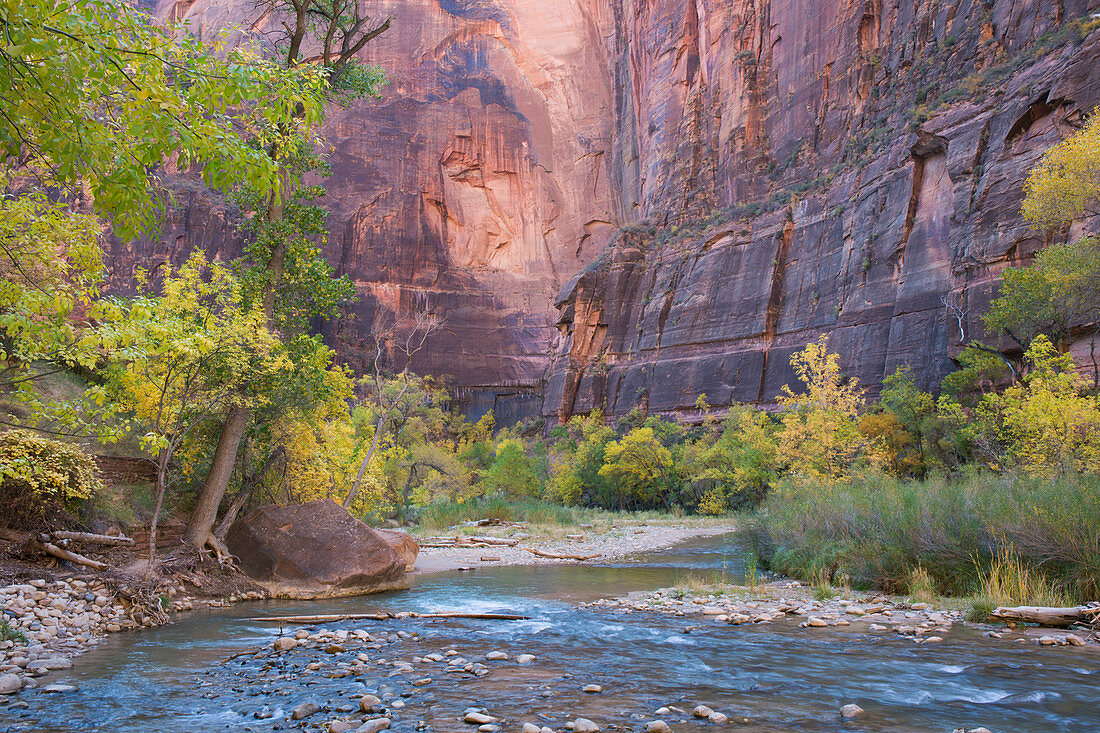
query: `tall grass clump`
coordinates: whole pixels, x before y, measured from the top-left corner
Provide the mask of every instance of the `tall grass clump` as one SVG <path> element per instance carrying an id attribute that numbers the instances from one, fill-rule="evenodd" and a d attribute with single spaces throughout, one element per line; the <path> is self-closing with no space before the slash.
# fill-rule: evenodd
<path id="1" fill-rule="evenodd" d="M 419 517 L 422 526 L 426 529 L 442 529 L 458 525 L 464 522 L 488 519 L 506 522 L 528 522 L 532 524 L 566 526 L 582 522 L 596 513 L 582 508 L 562 506 L 534 499 L 520 499 L 497 496 L 475 498 L 465 501 L 437 501 L 422 507 Z"/>
<path id="2" fill-rule="evenodd" d="M 975 621 L 986 621 L 994 609 L 1000 606 L 1016 606 L 1023 605 L 1064 607 L 1071 603 L 1065 592 L 1061 591 L 1035 567 L 1022 560 L 1010 545 L 999 550 L 987 569 L 979 570 L 979 589 L 973 599 L 969 619 Z"/>
<path id="3" fill-rule="evenodd" d="M 1067 474 L 1048 480 L 974 471 L 951 477 L 935 477 L 922 481 L 903 481 L 869 473 L 843 482 L 783 481 L 760 509 L 749 537 L 761 558 L 771 569 L 817 582 L 847 573 L 858 587 L 877 587 L 900 593 L 910 592 L 915 570 L 920 569 L 920 585 L 961 596 L 974 592 L 1008 546 L 1024 566 L 1074 601 L 1100 598 L 1100 478 Z"/>

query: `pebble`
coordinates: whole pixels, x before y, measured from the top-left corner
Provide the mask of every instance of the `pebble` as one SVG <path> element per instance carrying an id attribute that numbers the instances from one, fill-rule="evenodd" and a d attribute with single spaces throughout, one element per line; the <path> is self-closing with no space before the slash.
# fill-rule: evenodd
<path id="1" fill-rule="evenodd" d="M 661 720 L 656 720 L 647 724 L 645 729 L 646 733 L 671 733 L 672 729 L 667 723 Z"/>
<path id="2" fill-rule="evenodd" d="M 509 655 L 503 651 L 495 650 L 490 652 L 485 655 L 485 659 L 490 661 L 494 661 L 505 660 L 509 659 Z"/>
<path id="3" fill-rule="evenodd" d="M 361 696 L 359 703 L 360 711 L 364 713 L 369 713 L 380 712 L 382 705 L 382 699 L 370 694 Z"/>
<path id="4" fill-rule="evenodd" d="M 857 718 L 865 714 L 865 710 L 859 706 L 854 704 L 846 704 L 840 708 L 840 714 L 843 719 L 849 720 Z"/>
<path id="5" fill-rule="evenodd" d="M 353 730 L 354 726 L 346 721 L 338 720 L 328 721 L 326 725 L 326 729 L 328 733 L 347 733 Z"/>
<path id="6" fill-rule="evenodd" d="M 355 733 L 378 733 L 389 728 L 391 723 L 390 719 L 383 717 L 365 721 L 360 727 L 355 730 Z"/>
<path id="7" fill-rule="evenodd" d="M 697 718 L 703 719 L 707 718 L 715 712 L 710 707 L 703 705 L 699 705 L 693 709 L 692 714 Z"/>
<path id="8" fill-rule="evenodd" d="M 521 665 L 528 665 L 533 664 L 536 660 L 536 656 L 529 654 L 521 654 L 516 658 L 517 663 Z"/>
<path id="9" fill-rule="evenodd" d="M 712 712 L 707 718 L 709 722 L 720 725 L 723 725 L 727 723 L 729 719 L 726 715 L 720 712 Z"/>
<path id="10" fill-rule="evenodd" d="M 495 723 L 498 719 L 492 716 L 478 712 L 467 712 L 462 720 L 469 724 L 482 725 L 491 723 Z"/>
<path id="11" fill-rule="evenodd" d="M 66 693 L 74 691 L 77 689 L 74 685 L 62 684 L 52 684 L 42 688 L 42 692 L 54 694 Z"/>
<path id="12" fill-rule="evenodd" d="M 591 720 L 584 718 L 578 718 L 573 721 L 573 729 L 574 733 L 599 733 L 601 730 L 600 726 Z"/>
<path id="13" fill-rule="evenodd" d="M 588 684 L 583 687 L 583 692 L 591 694 L 595 694 L 602 693 L 603 689 L 601 685 L 595 684 Z"/>
<path id="14" fill-rule="evenodd" d="M 539 726 L 529 723 L 524 723 L 522 727 L 521 733 L 541 733 L 541 730 Z"/>
<path id="15" fill-rule="evenodd" d="M 311 701 L 302 703 L 292 709 L 291 718 L 293 720 L 300 720 L 315 714 L 321 710 L 321 706 L 314 702 Z"/>
<path id="16" fill-rule="evenodd" d="M 1071 646 L 1079 647 L 1081 646 L 1085 646 L 1086 642 L 1080 637 L 1076 635 L 1072 634 L 1068 634 L 1064 637 L 1066 643 Z"/>

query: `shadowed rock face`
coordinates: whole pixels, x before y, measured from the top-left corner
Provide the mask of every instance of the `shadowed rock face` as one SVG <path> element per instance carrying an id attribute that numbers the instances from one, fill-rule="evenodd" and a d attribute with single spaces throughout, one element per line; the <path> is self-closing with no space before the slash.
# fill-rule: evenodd
<path id="1" fill-rule="evenodd" d="M 1100 0 L 965 0 L 953 3 L 907 0 L 385 0 L 363 4 L 375 16 L 396 15 L 393 30 L 368 46 L 366 59 L 383 64 L 393 81 L 381 100 L 334 112 L 325 131 L 333 146 L 327 257 L 354 280 L 362 298 L 329 336 L 353 366 L 362 366 L 376 310 L 423 305 L 448 312 L 448 328 L 420 356 L 416 368 L 450 378 L 474 413 L 493 408 L 504 420 L 540 413 L 555 419 L 601 406 L 618 415 L 634 406 L 690 418 L 699 392 L 718 405 L 735 400 L 770 402 L 790 377 L 789 356 L 824 331 L 852 374 L 872 387 L 902 363 L 913 366 L 925 386 L 947 373 L 963 335 L 980 335 L 980 319 L 1002 268 L 1026 260 L 1043 241 L 1017 216 L 1024 177 L 1043 149 L 1065 136 L 1100 99 L 1100 33 L 1076 20 L 1100 10 Z M 227 258 L 239 251 L 222 203 L 197 189 L 187 193 L 159 238 L 113 249 L 112 262 L 119 283 L 135 264 L 183 258 L 196 246 Z M 161 0 L 158 15 L 184 18 L 205 33 L 253 17 L 246 0 Z"/>

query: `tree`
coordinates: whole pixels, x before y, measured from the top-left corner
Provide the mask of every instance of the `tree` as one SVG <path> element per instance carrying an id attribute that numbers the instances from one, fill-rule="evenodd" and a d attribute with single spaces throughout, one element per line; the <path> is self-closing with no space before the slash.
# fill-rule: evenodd
<path id="1" fill-rule="evenodd" d="M 411 371 L 412 362 L 416 354 L 424 348 L 430 336 L 443 327 L 443 318 L 427 311 L 417 311 L 411 315 L 407 323 L 401 323 L 397 316 L 380 315 L 374 327 L 375 353 L 372 363 L 372 374 L 363 380 L 370 385 L 372 407 L 375 423 L 372 433 L 370 446 L 362 459 L 357 476 L 343 502 L 346 509 L 354 502 L 369 464 L 387 432 L 398 434 L 416 409 L 432 404 L 433 396 L 426 382 Z M 388 379 L 384 368 L 386 360 L 393 361 L 401 367 L 394 377 Z"/>
<path id="2" fill-rule="evenodd" d="M 252 264 L 246 276 L 273 330 L 286 329 L 288 325 L 300 325 L 311 316 L 326 316 L 352 292 L 349 282 L 332 279 L 332 268 L 322 258 L 317 240 L 323 237 L 324 211 L 312 202 L 325 192 L 319 186 L 303 186 L 303 177 L 312 172 L 324 173 L 327 169 L 313 136 L 323 119 L 323 105 L 312 116 L 307 108 L 293 108 L 293 120 L 276 120 L 271 127 L 276 137 L 260 139 L 260 147 L 276 165 L 281 186 L 275 189 L 245 190 L 241 196 L 250 237 L 246 253 Z M 292 22 L 282 22 L 273 44 L 280 65 L 288 71 L 314 66 L 321 80 L 326 99 L 346 105 L 355 100 L 377 96 L 386 78 L 379 67 L 362 64 L 353 57 L 368 43 L 389 28 L 390 19 L 374 27 L 359 12 L 359 0 L 263 0 L 255 5 L 264 14 L 279 18 L 288 14 Z M 201 489 L 184 538 L 198 548 L 208 543 L 219 506 L 229 485 L 240 442 L 248 429 L 249 413 L 241 406 L 227 413 L 209 473 Z M 311 35 L 322 47 L 317 59 L 304 58 L 304 45 Z M 344 505 L 351 505 L 363 475 L 362 470 Z"/>
<path id="3" fill-rule="evenodd" d="M 669 508 L 669 498 L 666 490 L 673 464 L 671 452 L 659 441 L 653 428 L 648 426 L 633 430 L 620 440 L 607 443 L 604 453 L 605 461 L 598 474 L 610 483 L 614 492 L 606 506 L 610 507 L 612 501 L 621 509 L 662 504 Z"/>
<path id="4" fill-rule="evenodd" d="M 685 452 L 685 466 L 688 478 L 700 493 L 699 511 L 709 514 L 720 514 L 738 506 L 758 504 L 778 477 L 778 453 L 774 421 L 764 412 L 747 405 L 733 405 L 723 423 L 721 432 L 713 442 L 701 441 Z"/>
<path id="5" fill-rule="evenodd" d="M 786 384 L 777 401 L 786 411 L 782 418 L 783 427 L 779 434 L 781 459 L 794 474 L 826 481 L 840 479 L 861 456 L 869 443 L 859 430 L 859 412 L 865 402 L 864 393 L 855 380 L 845 380 L 840 370 L 838 354 L 827 351 L 827 336 L 822 336 L 817 342 L 808 344 L 804 350 L 791 356 L 791 365 L 805 388 L 804 392 L 796 393 Z"/>
<path id="6" fill-rule="evenodd" d="M 926 442 L 934 427 L 936 412 L 936 400 L 931 394 L 919 389 L 916 385 L 912 369 L 907 365 L 903 365 L 884 378 L 879 403 L 885 414 L 892 417 L 895 424 L 891 425 L 888 421 L 881 421 L 877 427 L 866 422 L 867 418 L 861 423 L 861 431 L 867 436 L 882 435 L 885 439 L 889 464 L 897 475 L 923 477 L 927 467 Z"/>
<path id="7" fill-rule="evenodd" d="M 984 319 L 987 330 L 993 333 L 1006 333 L 1022 350 L 1026 349 L 1038 334 L 1046 334 L 1058 349 L 1066 350 L 1071 332 L 1076 327 L 1095 329 L 1100 317 L 1100 242 L 1088 236 L 1075 242 L 1051 245 L 1039 252 L 1031 266 L 1023 268 L 1007 268 L 1002 275 L 1001 288 Z"/>
<path id="8" fill-rule="evenodd" d="M 259 57 L 246 48 L 210 50 L 176 26 L 153 26 L 146 15 L 128 4 L 103 0 L 5 0 L 0 7 L 0 148 L 6 156 L 5 165 L 63 188 L 79 198 L 81 185 L 88 186 L 96 212 L 113 217 L 115 231 L 124 239 L 153 228 L 164 201 L 151 174 L 170 160 L 181 170 L 194 166 L 209 186 L 224 191 L 242 182 L 262 190 L 280 190 L 279 163 L 264 152 L 266 146 L 300 123 L 315 124 L 321 116 L 324 75 L 316 67 L 280 67 Z"/>
<path id="9" fill-rule="evenodd" d="M 1050 229 L 1057 228 L 1073 220 L 1100 215 L 1100 113 L 1099 107 L 1089 117 L 1083 128 L 1069 138 L 1047 150 L 1038 164 L 1030 172 L 1025 186 L 1024 217 L 1037 226 Z"/>
<path id="10" fill-rule="evenodd" d="M 142 432 L 141 446 L 153 455 L 156 463 L 155 504 L 151 520 L 148 552 L 149 572 L 153 571 L 157 525 L 167 489 L 175 480 L 168 469 L 176 453 L 202 423 L 216 417 L 227 404 L 240 400 L 250 386 L 282 381 L 291 367 L 274 336 L 266 329 L 262 312 L 242 305 L 239 285 L 224 265 L 207 263 L 199 252 L 176 271 L 165 270 L 160 297 L 138 297 L 125 305 L 127 321 L 145 323 L 132 348 L 138 353 L 106 370 L 108 388 L 121 412 L 129 413 L 132 424 Z M 215 541 L 214 546 L 220 560 L 228 555 L 228 551 Z"/>
<path id="11" fill-rule="evenodd" d="M 979 405 L 975 422 L 971 430 L 977 443 L 981 446 L 989 463 L 996 469 L 1019 464 L 1027 472 L 1047 477 L 1063 473 L 1100 473 L 1100 398 L 1082 393 L 1085 386 L 1070 355 L 1060 353 L 1046 336 L 1038 335 L 1028 349 L 1027 357 L 1034 367 L 1023 385 L 1013 385 L 1002 393 L 985 396 Z"/>
<path id="12" fill-rule="evenodd" d="M 491 492 L 514 498 L 536 497 L 540 490 L 540 482 L 532 461 L 523 444 L 518 440 L 511 438 L 501 441 L 496 447 L 495 456 L 491 464 L 482 474 L 482 482 L 487 492 Z"/>

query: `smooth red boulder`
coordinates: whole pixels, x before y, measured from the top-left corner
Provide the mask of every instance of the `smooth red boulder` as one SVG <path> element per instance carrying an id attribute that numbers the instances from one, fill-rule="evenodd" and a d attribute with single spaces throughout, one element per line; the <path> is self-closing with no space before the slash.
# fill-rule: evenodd
<path id="1" fill-rule="evenodd" d="M 407 532 L 399 530 L 374 529 L 395 551 L 405 563 L 407 572 L 413 572 L 420 547 Z"/>
<path id="2" fill-rule="evenodd" d="M 330 500 L 319 500 L 300 505 L 271 505 L 260 507 L 234 525 L 227 537 L 227 544 L 245 573 L 277 597 L 312 598 L 357 595 L 409 587 L 406 577 L 406 562 L 382 535 L 351 515 L 338 504 Z"/>

